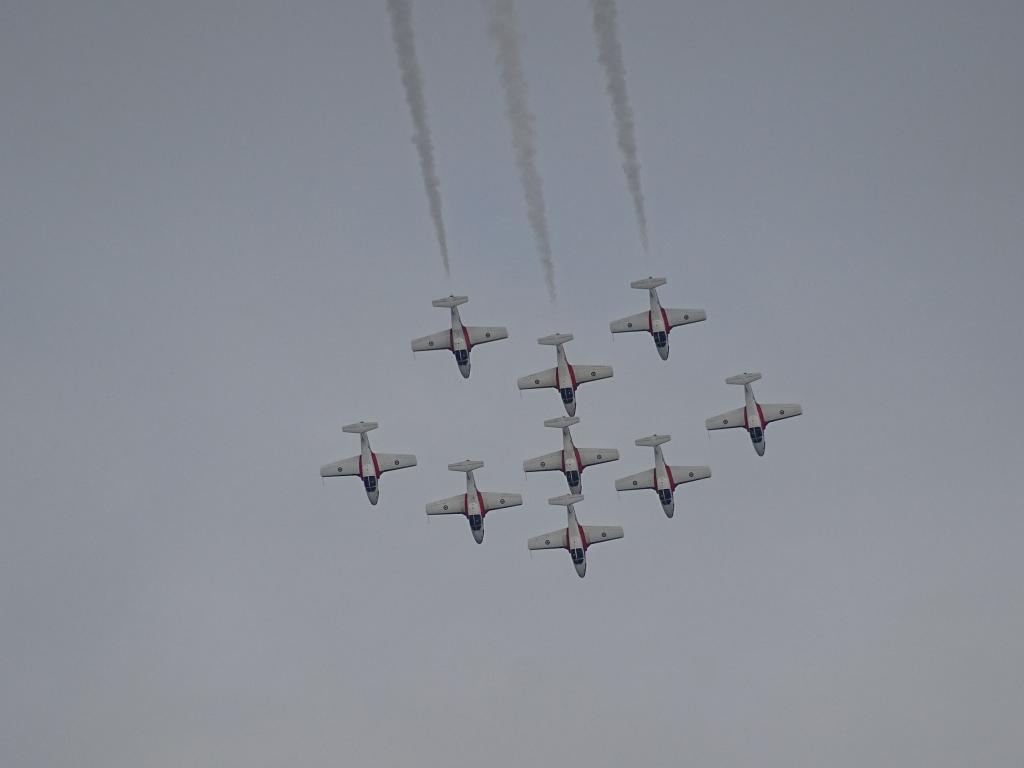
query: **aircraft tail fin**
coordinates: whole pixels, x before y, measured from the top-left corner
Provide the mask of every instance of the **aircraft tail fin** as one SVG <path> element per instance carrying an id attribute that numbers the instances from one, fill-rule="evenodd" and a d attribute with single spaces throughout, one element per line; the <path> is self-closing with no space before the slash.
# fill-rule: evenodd
<path id="1" fill-rule="evenodd" d="M 537 342 L 542 345 L 558 346 L 573 340 L 573 335 L 565 333 L 557 333 L 538 338 Z"/>
<path id="2" fill-rule="evenodd" d="M 583 501 L 584 497 L 582 494 L 566 494 L 560 496 L 549 498 L 548 503 L 552 505 L 563 506 L 569 506 Z"/>
<path id="3" fill-rule="evenodd" d="M 580 419 L 574 416 L 572 417 L 565 416 L 546 420 L 543 422 L 544 426 L 549 427 L 563 429 L 579 423 Z"/>
<path id="4" fill-rule="evenodd" d="M 731 376 L 725 379 L 725 383 L 737 385 L 746 385 L 761 379 L 762 375 L 760 372 L 744 373 Z"/>
<path id="5" fill-rule="evenodd" d="M 662 435 L 655 434 L 650 436 L 640 438 L 635 440 L 635 445 L 639 447 L 654 447 L 668 442 L 671 440 L 671 436 L 666 434 Z"/>
<path id="6" fill-rule="evenodd" d="M 448 469 L 451 471 L 462 472 L 471 472 L 484 466 L 484 462 L 477 460 L 470 460 L 468 459 L 463 461 L 454 463 L 448 465 Z"/>
<path id="7" fill-rule="evenodd" d="M 630 287 L 635 289 L 648 290 L 656 288 L 665 285 L 667 282 L 666 278 L 658 277 L 659 278 L 649 277 L 647 278 L 631 282 Z"/>
<path id="8" fill-rule="evenodd" d="M 356 433 L 358 434 L 365 433 L 378 428 L 378 424 L 375 422 L 370 421 L 370 422 L 361 421 L 359 422 L 343 426 L 342 430 L 347 433 Z"/>
<path id="9" fill-rule="evenodd" d="M 433 300 L 432 302 L 432 306 L 442 308 L 448 308 L 450 309 L 468 302 L 469 298 L 466 296 L 458 296 L 450 295 L 450 296 Z"/>

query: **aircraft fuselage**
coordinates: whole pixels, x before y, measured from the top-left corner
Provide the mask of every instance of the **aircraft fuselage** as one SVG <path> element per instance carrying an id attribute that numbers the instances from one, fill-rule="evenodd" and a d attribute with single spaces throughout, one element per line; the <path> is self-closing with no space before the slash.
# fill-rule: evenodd
<path id="1" fill-rule="evenodd" d="M 759 456 L 763 456 L 765 451 L 765 438 L 764 434 L 766 425 L 760 405 L 756 401 L 750 384 L 744 384 L 745 398 L 744 420 L 747 431 L 755 450 Z"/>
<path id="2" fill-rule="evenodd" d="M 471 368 L 470 353 L 472 346 L 468 333 L 462 324 L 457 307 L 451 307 L 451 327 L 450 334 L 451 348 L 461 375 L 465 378 L 469 379 Z"/>
<path id="3" fill-rule="evenodd" d="M 649 290 L 650 299 L 649 322 L 650 331 L 658 352 L 662 360 L 667 360 L 669 356 L 669 344 L 668 335 L 670 330 L 667 315 L 661 306 L 655 287 Z"/>
<path id="4" fill-rule="evenodd" d="M 578 386 L 572 366 L 567 361 L 563 346 L 559 344 L 556 348 L 557 359 L 556 378 L 556 385 L 567 414 L 571 417 L 575 415 L 576 408 L 575 391 Z"/>
<path id="5" fill-rule="evenodd" d="M 569 505 L 567 509 L 567 544 L 569 553 L 575 569 L 579 577 L 584 577 L 586 572 L 586 551 L 589 545 L 583 532 L 583 528 L 579 525 L 573 506 Z"/>
<path id="6" fill-rule="evenodd" d="M 376 456 L 372 451 L 370 447 L 369 439 L 366 433 L 360 433 L 361 448 L 359 464 L 359 475 L 363 483 L 368 499 L 372 505 L 376 505 L 379 498 L 379 489 L 378 484 L 380 472 Z"/>

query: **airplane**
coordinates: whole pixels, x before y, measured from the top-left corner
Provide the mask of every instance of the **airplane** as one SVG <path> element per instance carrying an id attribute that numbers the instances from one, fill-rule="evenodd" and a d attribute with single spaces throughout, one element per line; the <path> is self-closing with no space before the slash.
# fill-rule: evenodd
<path id="1" fill-rule="evenodd" d="M 617 480 L 615 486 L 617 491 L 652 489 L 656 490 L 665 515 L 670 518 L 674 516 L 674 490 L 678 485 L 711 477 L 710 466 L 670 466 L 665 463 L 662 452 L 661 445 L 671 440 L 671 435 L 656 435 L 635 439 L 635 445 L 639 447 L 650 447 L 654 449 L 655 467 Z"/>
<path id="2" fill-rule="evenodd" d="M 612 377 L 614 372 L 611 366 L 599 365 L 572 365 L 568 363 L 562 346 L 574 338 L 572 334 L 555 333 L 538 339 L 538 344 L 556 346 L 557 367 L 542 371 L 519 378 L 517 383 L 518 389 L 553 388 L 558 390 L 568 416 L 574 416 L 576 409 L 575 390 L 584 383 Z"/>
<path id="3" fill-rule="evenodd" d="M 470 350 L 477 345 L 508 338 L 506 327 L 476 327 L 463 325 L 457 307 L 469 301 L 468 296 L 451 296 L 432 301 L 432 306 L 451 309 L 451 328 L 433 334 L 412 340 L 411 344 L 412 352 L 438 350 L 452 350 L 459 370 L 463 377 L 468 379 L 471 371 Z"/>
<path id="4" fill-rule="evenodd" d="M 706 312 L 702 309 L 663 309 L 659 301 L 657 287 L 667 284 L 666 278 L 649 278 L 631 282 L 631 288 L 649 291 L 650 309 L 648 311 L 610 322 L 610 329 L 612 333 L 647 331 L 652 335 L 659 355 L 664 361 L 669 358 L 669 345 L 668 336 L 671 329 L 683 325 L 706 320 Z"/>
<path id="5" fill-rule="evenodd" d="M 743 428 L 747 431 L 758 455 L 763 457 L 765 450 L 764 432 L 769 423 L 776 421 L 801 415 L 803 410 L 799 404 L 761 404 L 756 401 L 750 384 L 762 378 L 761 372 L 739 374 L 725 379 L 726 384 L 743 385 L 745 394 L 745 406 L 708 418 L 705 423 L 708 430 Z"/>
<path id="6" fill-rule="evenodd" d="M 466 473 L 466 493 L 428 503 L 426 507 L 426 515 L 462 514 L 467 517 L 473 536 L 477 543 L 482 543 L 484 536 L 483 520 L 487 513 L 495 509 L 522 505 L 522 495 L 513 493 L 480 492 L 477 488 L 473 472 L 485 465 L 483 461 L 467 460 L 447 465 L 449 470 Z"/>
<path id="7" fill-rule="evenodd" d="M 363 482 L 365 490 L 371 504 L 376 505 L 379 497 L 379 478 L 385 472 L 412 467 L 418 463 L 414 454 L 392 454 L 376 453 L 372 451 L 367 433 L 378 428 L 377 422 L 360 422 L 341 427 L 343 432 L 360 434 L 361 453 L 357 455 L 322 466 L 320 470 L 321 477 L 359 476 Z"/>
<path id="8" fill-rule="evenodd" d="M 548 499 L 549 504 L 567 507 L 567 527 L 530 538 L 528 544 L 528 550 L 567 549 L 579 578 L 584 577 L 586 572 L 586 550 L 593 544 L 623 538 L 624 532 L 622 527 L 601 525 L 597 526 L 581 526 L 577 520 L 574 505 L 584 500 L 583 494 L 568 494 Z"/>
<path id="9" fill-rule="evenodd" d="M 609 448 L 587 449 L 575 448 L 570 431 L 571 426 L 579 423 L 579 418 L 574 416 L 550 419 L 543 422 L 544 426 L 562 429 L 563 448 L 558 451 L 523 461 L 523 472 L 560 471 L 565 475 L 571 494 L 582 494 L 581 472 L 588 466 L 619 460 L 618 450 Z"/>

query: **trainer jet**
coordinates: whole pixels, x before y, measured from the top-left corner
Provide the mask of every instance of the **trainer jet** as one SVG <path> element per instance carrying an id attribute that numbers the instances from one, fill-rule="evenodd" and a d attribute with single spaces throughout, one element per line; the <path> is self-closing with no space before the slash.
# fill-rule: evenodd
<path id="1" fill-rule="evenodd" d="M 522 505 L 522 495 L 513 493 L 482 492 L 477 489 L 473 472 L 484 466 L 483 461 L 468 460 L 447 465 L 449 470 L 466 473 L 466 493 L 432 502 L 426 505 L 426 515 L 462 514 L 467 517 L 473 536 L 477 543 L 482 543 L 484 536 L 483 520 L 487 513 L 495 509 Z"/>
<path id="2" fill-rule="evenodd" d="M 438 350 L 449 350 L 453 352 L 458 368 L 464 378 L 469 378 L 471 369 L 470 352 L 474 346 L 507 338 L 508 334 L 506 327 L 476 327 L 463 325 L 457 307 L 469 301 L 467 296 L 450 296 L 432 301 L 432 306 L 451 309 L 451 328 L 433 334 L 412 340 L 411 344 L 412 352 Z"/>
<path id="3" fill-rule="evenodd" d="M 671 440 L 671 435 L 656 435 L 635 439 L 635 445 L 641 447 L 650 447 L 654 449 L 655 464 L 653 468 L 616 480 L 615 485 L 617 491 L 652 489 L 656 490 L 663 510 L 668 518 L 674 517 L 674 490 L 678 485 L 711 477 L 710 466 L 671 466 L 666 464 L 662 452 L 661 445 Z"/>
<path id="4" fill-rule="evenodd" d="M 579 417 L 572 417 L 561 417 L 544 421 L 544 426 L 561 429 L 563 444 L 562 450 L 529 459 L 522 463 L 524 472 L 561 471 L 565 475 L 571 494 L 582 494 L 581 472 L 588 466 L 619 460 L 618 450 L 609 448 L 581 449 L 575 447 L 569 428 L 579 422 Z"/>
<path id="5" fill-rule="evenodd" d="M 377 422 L 359 422 L 342 427 L 345 433 L 355 433 L 360 435 L 361 453 L 357 455 L 322 466 L 320 470 L 321 477 L 357 476 L 361 478 L 370 503 L 376 505 L 379 497 L 379 478 L 385 472 L 411 467 L 417 464 L 416 456 L 409 454 L 394 454 L 376 453 L 372 451 L 367 433 L 378 428 Z"/>
<path id="6" fill-rule="evenodd" d="M 556 333 L 538 339 L 538 344 L 556 346 L 557 366 L 552 368 L 519 378 L 517 384 L 519 389 L 554 388 L 558 390 L 568 416 L 574 416 L 576 409 L 575 390 L 584 383 L 613 377 L 613 370 L 611 366 L 599 365 L 572 365 L 568 363 L 562 346 L 573 339 L 573 334 Z"/>
<path id="7" fill-rule="evenodd" d="M 581 502 L 584 497 L 578 494 L 568 494 L 549 499 L 549 504 L 567 507 L 567 527 L 528 539 L 528 550 L 567 549 L 577 573 L 582 579 L 586 572 L 586 552 L 592 544 L 623 538 L 624 532 L 622 527 L 601 525 L 597 526 L 584 526 L 579 524 L 573 505 Z"/>
<path id="8" fill-rule="evenodd" d="M 725 383 L 744 386 L 745 406 L 706 419 L 706 430 L 742 428 L 747 431 L 758 455 L 764 455 L 765 449 L 764 431 L 769 423 L 788 418 L 801 415 L 803 410 L 799 404 L 766 404 L 758 403 L 754 396 L 751 383 L 762 378 L 761 372 L 737 374 L 725 379 Z"/>
<path id="9" fill-rule="evenodd" d="M 645 331 L 650 333 L 653 338 L 658 352 L 663 360 L 667 360 L 669 356 L 669 343 L 668 336 L 672 328 L 683 325 L 706 320 L 706 312 L 702 309 L 663 309 L 659 301 L 657 287 L 667 284 L 666 278 L 649 278 L 631 282 L 629 287 L 649 291 L 650 310 L 648 311 L 610 322 L 611 333 L 619 333 Z"/>

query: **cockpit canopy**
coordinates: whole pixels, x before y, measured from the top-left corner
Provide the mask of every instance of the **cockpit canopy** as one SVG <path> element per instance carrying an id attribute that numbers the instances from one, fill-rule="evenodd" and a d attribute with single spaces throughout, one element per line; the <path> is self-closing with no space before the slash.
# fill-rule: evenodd
<path id="1" fill-rule="evenodd" d="M 673 495 L 672 490 L 666 488 L 664 489 L 659 489 L 658 493 L 661 503 L 665 505 L 672 503 L 672 497 Z"/>
<path id="2" fill-rule="evenodd" d="M 482 529 L 482 518 L 480 514 L 469 515 L 469 522 L 472 530 L 476 531 Z"/>
<path id="3" fill-rule="evenodd" d="M 562 399 L 564 403 L 569 403 L 573 402 L 574 398 L 574 393 L 572 388 L 561 388 L 559 391 Z"/>
<path id="4" fill-rule="evenodd" d="M 363 478 L 364 486 L 367 492 L 374 492 L 377 488 L 377 478 L 373 476 L 367 476 Z"/>
<path id="5" fill-rule="evenodd" d="M 570 550 L 571 557 L 573 564 L 579 564 L 583 562 L 585 557 L 583 548 L 576 548 Z"/>
<path id="6" fill-rule="evenodd" d="M 750 436 L 753 443 L 760 443 L 763 439 L 763 431 L 760 426 L 750 427 L 749 432 Z"/>
<path id="7" fill-rule="evenodd" d="M 664 347 L 667 343 L 667 333 L 664 331 L 657 331 L 652 334 L 654 338 L 655 343 L 657 347 Z"/>
<path id="8" fill-rule="evenodd" d="M 578 486 L 580 482 L 580 475 L 579 471 L 575 470 L 565 471 L 565 474 L 567 481 L 570 486 Z"/>
<path id="9" fill-rule="evenodd" d="M 468 363 L 469 359 L 469 354 L 468 350 L 459 349 L 454 351 L 454 355 L 458 365 L 464 365 Z"/>

